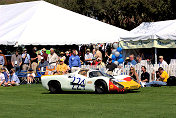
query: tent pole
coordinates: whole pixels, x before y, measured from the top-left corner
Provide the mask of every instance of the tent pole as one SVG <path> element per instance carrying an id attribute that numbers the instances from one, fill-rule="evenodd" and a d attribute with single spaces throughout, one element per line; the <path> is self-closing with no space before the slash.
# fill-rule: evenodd
<path id="1" fill-rule="evenodd" d="M 155 48 L 155 64 L 157 64 L 157 48 Z"/>

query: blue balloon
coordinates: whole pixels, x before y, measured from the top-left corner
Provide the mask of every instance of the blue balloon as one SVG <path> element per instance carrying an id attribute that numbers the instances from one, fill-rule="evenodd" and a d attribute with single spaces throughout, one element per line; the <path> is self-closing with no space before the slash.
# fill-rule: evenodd
<path id="1" fill-rule="evenodd" d="M 122 50 L 121 46 L 120 48 L 119 46 L 117 49 L 118 52 L 121 52 Z"/>
<path id="2" fill-rule="evenodd" d="M 123 57 L 123 55 L 121 53 L 118 57 L 119 59 Z"/>
<path id="3" fill-rule="evenodd" d="M 112 55 L 112 60 L 116 60 L 116 56 L 114 55 Z"/>
<path id="4" fill-rule="evenodd" d="M 116 60 L 112 60 L 112 63 L 116 62 L 114 61 Z"/>
<path id="5" fill-rule="evenodd" d="M 121 59 L 118 59 L 119 64 L 122 64 L 124 62 L 123 58 L 119 58 Z"/>

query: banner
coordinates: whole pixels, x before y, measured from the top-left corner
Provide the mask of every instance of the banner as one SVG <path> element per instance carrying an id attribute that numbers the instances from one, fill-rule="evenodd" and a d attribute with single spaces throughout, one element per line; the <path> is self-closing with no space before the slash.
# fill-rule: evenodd
<path id="1" fill-rule="evenodd" d="M 149 40 L 145 40 L 133 41 L 120 41 L 119 43 L 120 47 L 122 47 L 124 49 L 130 49 L 145 48 L 176 48 L 176 40 L 162 40 L 158 39 L 154 40 L 150 39 Z"/>

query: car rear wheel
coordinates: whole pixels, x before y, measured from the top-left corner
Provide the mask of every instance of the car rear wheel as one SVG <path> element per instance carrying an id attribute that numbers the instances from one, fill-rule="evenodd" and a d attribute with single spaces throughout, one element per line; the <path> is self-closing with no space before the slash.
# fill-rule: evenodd
<path id="1" fill-rule="evenodd" d="M 50 93 L 54 93 L 52 94 L 56 93 L 60 93 L 62 91 L 61 88 L 60 82 L 56 81 L 50 81 L 48 84 Z"/>
<path id="2" fill-rule="evenodd" d="M 108 88 L 106 82 L 102 80 L 99 80 L 95 82 L 95 92 L 99 94 L 103 94 L 108 92 Z"/>

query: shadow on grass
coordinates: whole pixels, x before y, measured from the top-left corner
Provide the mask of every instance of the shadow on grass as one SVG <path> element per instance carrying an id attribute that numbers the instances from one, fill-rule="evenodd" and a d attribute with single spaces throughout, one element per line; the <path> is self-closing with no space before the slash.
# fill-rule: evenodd
<path id="1" fill-rule="evenodd" d="M 97 94 L 99 93 L 91 92 L 77 91 L 63 91 L 59 93 L 52 93 L 48 91 L 49 92 L 44 92 L 40 94 L 51 94 L 49 95 L 58 94 Z M 141 92 L 139 91 L 134 90 L 136 91 L 132 91 L 118 92 L 110 92 L 102 94 L 98 94 L 100 95 L 109 94 L 122 94 L 133 93 L 137 93 Z"/>

